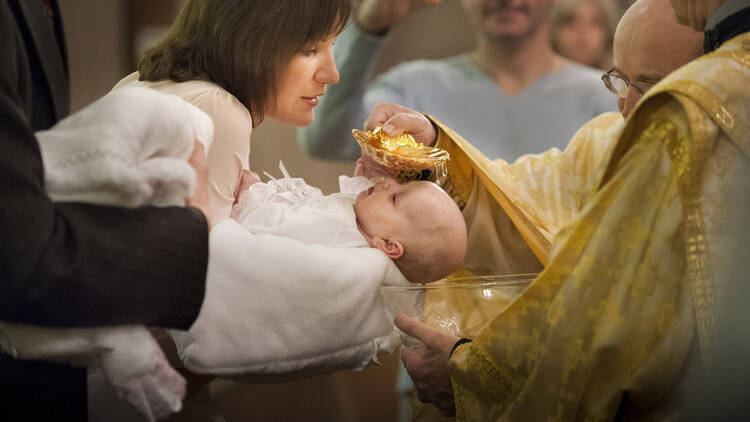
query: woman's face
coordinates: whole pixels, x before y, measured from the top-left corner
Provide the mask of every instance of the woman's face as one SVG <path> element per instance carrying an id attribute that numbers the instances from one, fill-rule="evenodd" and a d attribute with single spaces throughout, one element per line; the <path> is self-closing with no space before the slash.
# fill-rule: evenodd
<path id="1" fill-rule="evenodd" d="M 318 103 L 319 97 L 325 94 L 326 85 L 338 83 L 339 74 L 334 61 L 332 50 L 334 36 L 328 39 L 320 41 L 308 47 L 308 49 L 295 55 L 282 71 L 280 78 L 276 95 L 268 101 L 268 108 L 265 114 L 272 119 L 299 127 L 307 126 L 313 121 L 314 115 L 313 109 Z"/>
<path id="2" fill-rule="evenodd" d="M 569 21 L 560 28 L 557 41 L 561 54 L 577 62 L 591 66 L 597 66 L 602 59 L 607 48 L 607 35 L 604 23 L 604 18 L 596 4 L 589 2 L 583 2 Z"/>

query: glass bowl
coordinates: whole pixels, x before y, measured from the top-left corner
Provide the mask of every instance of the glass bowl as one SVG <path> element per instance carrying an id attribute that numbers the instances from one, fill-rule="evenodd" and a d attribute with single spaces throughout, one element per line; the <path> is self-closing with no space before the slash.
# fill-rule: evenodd
<path id="1" fill-rule="evenodd" d="M 482 327 L 501 311 L 515 298 L 536 278 L 537 274 L 518 274 L 510 275 L 476 276 L 449 279 L 427 284 L 421 284 L 406 286 L 382 286 L 380 290 L 388 316 L 392 319 L 399 313 L 407 314 L 418 319 L 428 325 L 459 337 L 472 338 L 478 334 Z M 414 340 L 402 335 L 405 344 L 413 344 Z"/>

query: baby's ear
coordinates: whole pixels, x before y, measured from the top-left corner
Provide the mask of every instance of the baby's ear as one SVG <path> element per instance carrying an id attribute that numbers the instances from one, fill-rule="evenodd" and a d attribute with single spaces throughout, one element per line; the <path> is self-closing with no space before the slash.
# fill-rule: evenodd
<path id="1" fill-rule="evenodd" d="M 399 240 L 376 237 L 371 240 L 371 246 L 380 249 L 384 253 L 391 259 L 397 259 L 404 255 L 404 250 L 403 245 Z"/>

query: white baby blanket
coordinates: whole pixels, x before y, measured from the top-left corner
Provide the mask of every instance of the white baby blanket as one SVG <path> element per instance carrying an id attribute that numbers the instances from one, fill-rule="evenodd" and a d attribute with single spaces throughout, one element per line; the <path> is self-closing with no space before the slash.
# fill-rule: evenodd
<path id="1" fill-rule="evenodd" d="M 376 358 L 378 351 L 391 351 L 400 341 L 386 313 L 378 289 L 385 284 L 409 284 L 394 263 L 378 249 L 370 248 L 362 235 L 357 230 L 352 206 L 355 194 L 369 185 L 365 179 L 355 180 L 342 176 L 341 185 L 348 187 L 340 194 L 325 196 L 299 179 L 286 178 L 252 186 L 249 191 L 242 194 L 233 214 L 241 223 L 233 219 L 222 220 L 210 232 L 210 253 L 206 297 L 198 319 L 188 332 L 172 332 L 185 366 L 192 371 L 240 378 L 247 381 L 280 381 L 317 375 L 341 369 L 361 369 Z"/>
<path id="2" fill-rule="evenodd" d="M 124 88 L 116 90 L 80 111 L 62 120 L 49 130 L 37 132 L 44 166 L 46 192 L 56 201 L 71 201 L 132 207 L 148 204 L 157 206 L 182 205 L 195 188 L 195 174 L 186 160 L 192 152 L 195 138 L 201 141 L 207 152 L 213 136 L 213 124 L 211 118 L 196 107 L 176 96 L 163 94 L 147 88 Z"/>

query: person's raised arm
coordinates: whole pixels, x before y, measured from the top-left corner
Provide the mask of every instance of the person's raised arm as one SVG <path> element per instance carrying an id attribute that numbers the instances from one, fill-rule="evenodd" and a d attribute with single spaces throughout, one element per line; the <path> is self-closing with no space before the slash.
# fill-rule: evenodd
<path id="1" fill-rule="evenodd" d="M 326 95 L 320 98 L 313 123 L 307 127 L 298 129 L 298 133 L 300 145 L 307 154 L 317 158 L 347 160 L 354 160 L 359 154 L 359 148 L 351 138 L 351 129 L 359 127 L 369 111 L 377 102 L 386 101 L 401 102 L 401 91 L 397 85 L 398 77 L 387 74 L 380 78 L 382 83 L 368 86 L 368 81 L 374 59 L 382 43 L 384 31 L 414 10 L 428 4 L 440 3 L 442 0 L 364 0 L 358 9 L 356 19 L 339 36 L 334 47 L 334 59 L 340 71 L 340 82 L 329 87 Z"/>

